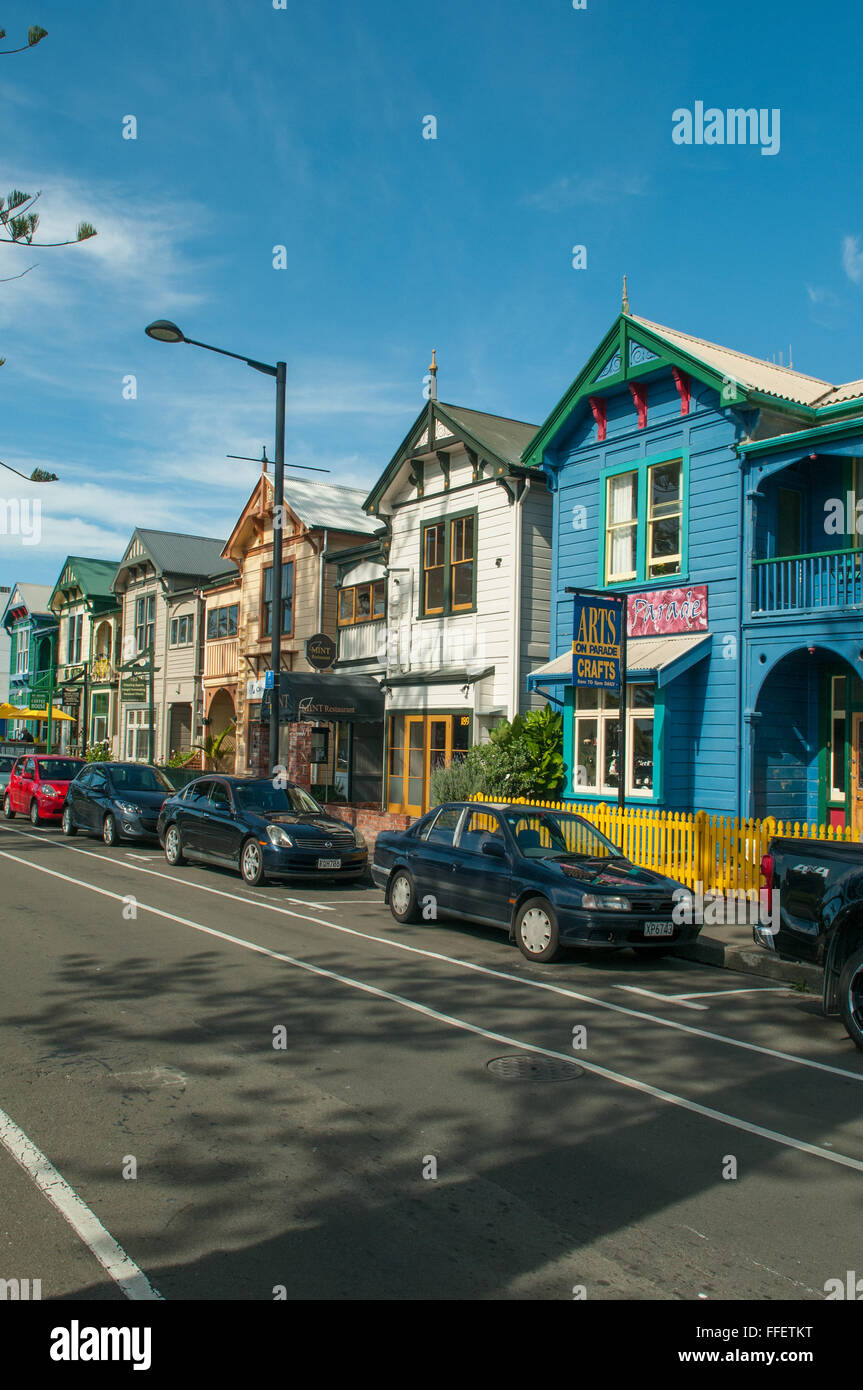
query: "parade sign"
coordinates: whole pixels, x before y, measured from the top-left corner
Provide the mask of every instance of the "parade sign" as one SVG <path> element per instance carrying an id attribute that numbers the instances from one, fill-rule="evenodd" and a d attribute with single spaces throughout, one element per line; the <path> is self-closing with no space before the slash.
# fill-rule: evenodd
<path id="1" fill-rule="evenodd" d="M 591 596 L 576 594 L 574 602 L 573 649 L 572 682 L 574 686 L 602 689 L 619 689 L 621 680 L 621 651 L 623 610 L 623 598 Z"/>
<path id="2" fill-rule="evenodd" d="M 637 637 L 707 631 L 708 625 L 708 585 L 667 588 L 649 592 L 628 594 L 628 636 Z"/>

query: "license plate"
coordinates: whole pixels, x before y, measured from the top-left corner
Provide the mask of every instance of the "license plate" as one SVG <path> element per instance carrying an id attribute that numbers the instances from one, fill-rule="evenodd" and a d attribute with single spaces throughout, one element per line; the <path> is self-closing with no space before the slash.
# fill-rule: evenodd
<path id="1" fill-rule="evenodd" d="M 662 937 L 674 935 L 674 926 L 673 922 L 653 921 L 646 921 L 644 924 L 644 935 Z"/>
<path id="2" fill-rule="evenodd" d="M 341 866 L 341 860 L 337 858 L 336 859 L 318 858 L 317 861 L 317 868 L 322 870 L 335 869 L 339 869 Z"/>

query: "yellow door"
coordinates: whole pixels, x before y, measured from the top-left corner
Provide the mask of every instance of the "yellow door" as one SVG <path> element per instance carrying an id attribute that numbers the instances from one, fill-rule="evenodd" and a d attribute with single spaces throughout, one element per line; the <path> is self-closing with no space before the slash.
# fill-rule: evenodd
<path id="1" fill-rule="evenodd" d="M 405 720 L 405 762 L 404 787 L 404 810 L 409 814 L 417 816 L 421 815 L 425 808 L 426 774 L 425 727 L 426 719 L 421 716 L 415 717 L 407 716 Z"/>
<path id="2" fill-rule="evenodd" d="M 859 838 L 863 829 L 863 714 L 854 714 L 852 725 L 851 778 L 851 823 L 855 838 Z"/>

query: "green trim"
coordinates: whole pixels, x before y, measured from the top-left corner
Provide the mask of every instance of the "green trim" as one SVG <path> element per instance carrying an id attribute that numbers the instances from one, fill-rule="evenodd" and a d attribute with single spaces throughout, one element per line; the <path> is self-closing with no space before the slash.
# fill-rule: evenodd
<path id="1" fill-rule="evenodd" d="M 794 561 L 799 561 L 818 558 L 832 558 L 838 555 L 851 554 L 856 552 L 856 546 L 845 546 L 822 552 L 816 552 L 786 556 L 777 556 L 751 560 L 752 565 L 757 566 Z"/>
<path id="2" fill-rule="evenodd" d="M 476 601 L 479 539 L 478 508 L 474 507 L 461 512 L 422 519 L 419 528 L 419 599 L 416 620 L 454 618 L 476 612 Z M 470 607 L 452 608 L 450 587 L 451 571 L 451 524 L 465 517 L 472 517 L 474 522 L 474 551 L 472 581 L 472 601 Z M 425 613 L 424 608 L 424 541 L 426 529 L 444 524 L 444 585 L 443 608 L 441 612 Z"/>
<path id="3" fill-rule="evenodd" d="M 737 444 L 738 451 L 746 457 L 759 456 L 767 453 L 793 450 L 800 444 L 810 445 L 825 440 L 863 435 L 863 417 L 849 422 L 841 421 L 834 424 L 816 425 L 811 428 L 772 437 L 766 440 L 744 441 Z"/>
<path id="4" fill-rule="evenodd" d="M 672 582 L 679 583 L 688 581 L 688 523 L 690 450 L 685 447 L 655 454 L 623 463 L 617 463 L 601 469 L 598 476 L 599 498 L 598 587 L 610 590 L 624 590 L 629 586 L 640 586 L 655 582 L 660 585 Z M 647 574 L 647 556 L 648 498 L 647 485 L 648 469 L 657 465 L 677 459 L 681 460 L 681 568 L 677 574 L 653 576 Z M 608 478 L 628 471 L 637 473 L 637 523 L 636 574 L 631 580 L 607 581 L 605 577 L 607 536 L 606 525 Z"/>

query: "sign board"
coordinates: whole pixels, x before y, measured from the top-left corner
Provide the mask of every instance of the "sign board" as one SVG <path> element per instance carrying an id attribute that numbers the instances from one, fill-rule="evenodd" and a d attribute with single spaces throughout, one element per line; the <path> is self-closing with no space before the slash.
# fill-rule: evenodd
<path id="1" fill-rule="evenodd" d="M 147 698 L 148 684 L 146 675 L 130 675 L 121 681 L 121 700 L 125 702 L 144 702 Z"/>
<path id="2" fill-rule="evenodd" d="M 322 670 L 332 665 L 336 658 L 337 652 L 337 645 L 334 639 L 324 633 L 318 633 L 309 638 L 306 643 L 306 659 L 316 670 Z"/>
<path id="3" fill-rule="evenodd" d="M 623 598 L 577 594 L 574 599 L 572 682 L 574 686 L 611 690 L 620 689 Z"/>
<path id="4" fill-rule="evenodd" d="M 81 686 L 68 686 L 63 688 L 62 693 L 62 703 L 64 707 L 71 709 L 79 709 L 81 701 Z"/>
<path id="5" fill-rule="evenodd" d="M 641 593 L 629 593 L 628 598 L 628 636 L 637 637 L 704 631 L 708 629 L 708 585 L 667 588 Z"/>
<path id="6" fill-rule="evenodd" d="M 262 677 L 258 678 L 251 678 L 247 680 L 246 695 L 247 700 L 252 702 L 261 700 L 263 696 L 266 686 L 265 679 Z"/>
<path id="7" fill-rule="evenodd" d="M 274 686 L 274 674 L 272 670 L 265 672 L 264 681 L 264 689 L 271 690 Z"/>
<path id="8" fill-rule="evenodd" d="M 35 710 L 47 710 L 48 698 L 46 693 L 42 692 L 32 692 L 28 698 L 29 707 Z"/>

